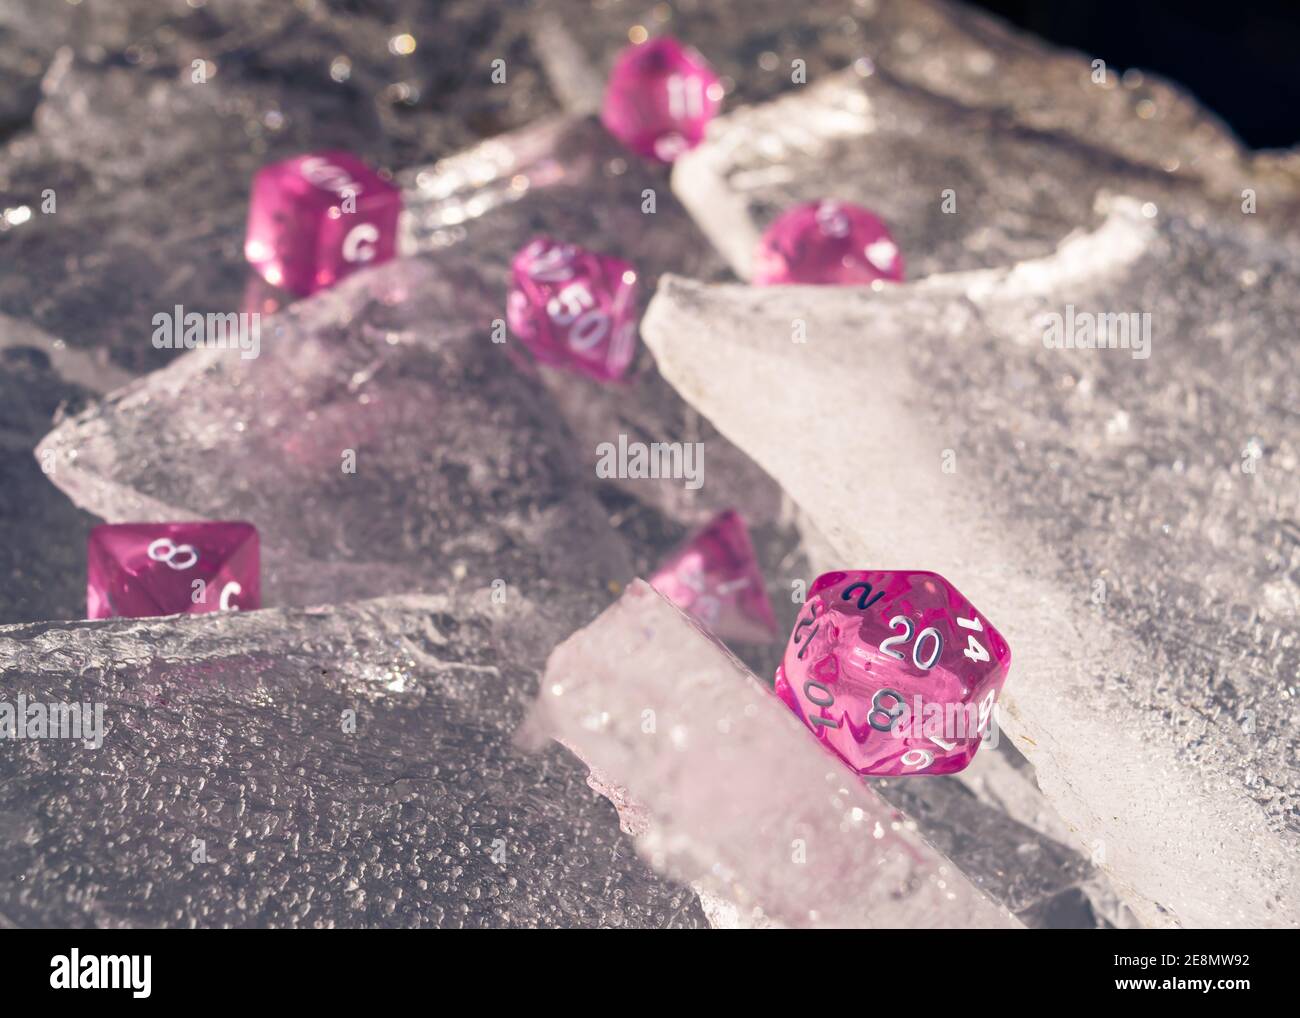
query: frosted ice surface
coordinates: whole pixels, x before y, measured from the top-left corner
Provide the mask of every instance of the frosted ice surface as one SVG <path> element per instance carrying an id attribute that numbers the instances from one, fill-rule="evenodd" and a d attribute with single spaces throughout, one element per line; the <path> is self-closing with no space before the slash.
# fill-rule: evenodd
<path id="1" fill-rule="evenodd" d="M 1206 195 L 1198 180 L 1119 160 L 1107 149 L 1084 144 L 1064 145 L 1054 133 L 1028 129 L 999 110 L 964 107 L 877 72 L 865 76 L 848 70 L 769 103 L 739 109 L 713 122 L 706 143 L 676 162 L 673 188 L 741 277 L 748 277 L 758 236 L 779 213 L 794 203 L 825 198 L 861 203 L 884 219 L 903 251 L 910 280 L 933 273 L 1002 265 L 1050 253 L 1074 228 L 1095 226 L 1094 197 L 1100 189 L 1135 195 L 1159 205 L 1231 214 L 1244 226 L 1240 194 Z M 1255 180 L 1244 160 L 1235 163 L 1237 186 Z"/>
<path id="2" fill-rule="evenodd" d="M 585 111 L 599 103 L 601 82 L 634 26 L 687 39 L 704 53 L 728 86 L 725 109 L 740 114 L 713 122 L 713 139 L 735 144 L 734 127 L 764 113 L 741 108 L 784 96 L 813 98 L 818 88 L 849 68 L 871 79 L 878 118 L 856 159 L 820 164 L 804 186 L 859 192 L 885 202 L 890 185 L 914 186 L 899 164 L 929 180 L 933 173 L 920 157 L 933 156 L 957 190 L 989 176 L 990 166 L 978 166 L 972 180 L 960 175 L 970 168 L 966 131 L 980 123 L 999 143 L 995 153 L 979 138 L 971 152 L 987 152 L 997 166 L 1002 151 L 1012 151 L 1012 162 L 1044 143 L 1061 151 L 1044 165 L 1078 159 L 1070 178 L 1083 189 L 1094 190 L 1100 175 L 1146 182 L 1156 189 L 1209 189 L 1231 207 L 1239 203 L 1242 187 L 1254 187 L 1268 207 L 1297 209 L 1295 153 L 1248 154 L 1223 125 L 1182 90 L 1147 72 L 1096 67 L 1093 56 L 1058 49 L 979 10 L 932 0 L 815 0 L 795 5 L 779 0 L 681 5 L 668 10 L 648 4 L 593 5 L 582 0 L 543 0 L 537 29 L 538 51 L 556 90 L 568 108 Z M 789 115 L 773 137 L 809 137 L 827 125 L 812 101 L 779 107 Z M 763 160 L 749 187 L 783 168 Z M 934 223 L 932 241 L 959 227 Z M 860 179 L 867 169 L 882 179 Z"/>
<path id="3" fill-rule="evenodd" d="M 0 628 L 4 700 L 102 704 L 105 732 L 97 750 L 76 739 L 7 740 L 0 758 L 0 926 L 438 926 L 704 926 L 706 921 L 694 893 L 656 874 L 638 858 L 613 809 L 586 786 L 587 769 L 557 746 L 541 756 L 521 754 L 509 737 L 531 698 L 555 624 L 533 600 L 516 594 L 503 606 L 483 597 L 402 597 L 313 610 L 269 610 L 174 619 L 40 624 Z"/>
<path id="4" fill-rule="evenodd" d="M 1168 215 L 1116 199 L 1096 233 L 1074 237 L 1055 255 L 1002 270 L 946 275 L 876 293 L 849 289 L 708 287 L 668 278 L 642 328 L 665 376 L 722 431 L 777 478 L 847 563 L 936 568 L 995 618 L 1016 654 L 1000 720 L 1064 819 L 1145 925 L 1297 925 L 1297 620 L 1297 436 L 1290 408 L 1300 404 L 1295 347 L 1277 339 L 1296 333 L 1300 312 L 1291 282 L 1300 253 L 1292 242 Z M 1045 348 L 1046 314 L 1064 314 L 1068 304 L 1080 312 L 1150 313 L 1150 359 L 1136 359 L 1131 349 L 1065 350 Z M 791 343 L 789 322 L 806 319 L 808 343 Z"/>
<path id="5" fill-rule="evenodd" d="M 576 464 L 571 441 L 536 383 L 516 372 L 489 338 L 496 305 L 484 300 L 474 278 L 436 270 L 420 261 L 400 261 L 357 276 L 264 322 L 260 357 L 244 360 L 239 350 L 195 350 L 64 423 L 48 436 L 36 454 L 52 463 L 51 479 L 79 505 L 111 521 L 202 518 L 248 520 L 261 531 L 264 603 L 270 606 L 324 603 L 392 593 L 480 589 L 494 584 L 538 598 L 553 590 L 581 590 L 594 610 L 609 600 L 608 584 L 626 581 L 631 567 Z"/>
<path id="6" fill-rule="evenodd" d="M 543 680 L 533 731 L 557 738 L 592 767 L 594 786 L 608 789 L 637 838 L 638 850 L 662 872 L 700 889 L 715 916 L 737 922 L 797 926 L 1004 927 L 1019 925 L 1009 913 L 994 904 L 916 833 L 916 826 L 849 773 L 809 737 L 798 720 L 727 651 L 645 583 L 637 579 L 615 605 L 552 652 Z"/>
<path id="7" fill-rule="evenodd" d="M 77 509 L 51 484 L 29 450 L 48 429 L 50 419 L 60 408 L 82 406 L 104 379 L 114 380 L 114 373 L 88 354 L 71 349 L 26 322 L 0 314 L 0 373 L 4 394 L 0 401 L 0 520 L 4 520 L 0 545 L 0 624 L 79 615 L 85 610 L 85 534 L 95 520 Z"/>
<path id="8" fill-rule="evenodd" d="M 436 264 L 472 267 L 504 307 L 511 257 L 533 237 L 543 233 L 630 261 L 638 273 L 643 308 L 662 272 L 671 271 L 708 279 L 730 278 L 718 257 L 670 192 L 664 171 L 628 155 L 593 118 L 550 121 L 485 143 L 402 176 L 411 210 L 409 248 L 426 253 Z M 741 498 L 755 521 L 768 522 L 780 515 L 779 490 L 750 461 L 712 433 L 657 374 L 649 357 L 642 356 L 628 386 L 608 386 L 553 368 L 540 373 L 574 433 L 586 447 L 584 459 L 594 466 L 596 446 L 626 433 L 630 441 L 706 441 L 706 476 L 703 489 L 686 489 L 681 479 L 613 481 L 633 497 L 650 503 L 684 526 L 696 526 Z"/>
<path id="9" fill-rule="evenodd" d="M 410 210 L 407 245 L 442 271 L 477 279 L 503 319 L 511 257 L 530 239 L 542 233 L 625 258 L 638 269 L 643 307 L 663 271 L 685 272 L 706 279 L 731 278 L 721 261 L 670 192 L 664 169 L 629 156 L 592 117 L 549 120 L 400 175 Z M 577 441 L 573 458 L 594 478 L 599 446 L 626 436 L 629 443 L 702 443 L 703 487 L 688 488 L 683 478 L 617 478 L 599 480 L 599 492 L 612 520 L 638 550 L 637 570 L 650 571 L 663 555 L 719 511 L 741 506 L 752 528 L 763 567 L 771 569 L 795 553 L 795 536 L 785 501 L 777 485 L 747 456 L 725 440 L 665 383 L 644 351 L 627 385 L 603 385 L 563 370 L 542 367 L 537 374 Z M 769 674 L 773 665 L 757 647 L 743 649 L 747 659 Z M 777 598 L 782 624 L 794 621 L 789 597 Z"/>
<path id="10" fill-rule="evenodd" d="M 236 80 L 213 80 L 200 87 L 174 79 L 162 79 L 124 69 L 87 66 L 63 50 L 47 72 L 33 133 L 18 136 L 0 154 L 0 184 L 7 204 L 26 206 L 31 216 L 2 234 L 7 258 L 25 269 L 0 275 L 0 311 L 29 320 L 74 347 L 90 349 L 135 374 L 167 362 L 175 354 L 152 347 L 148 328 L 153 315 L 178 305 L 199 313 L 241 311 L 249 272 L 242 253 L 250 177 L 263 161 L 316 146 L 371 147 L 381 135 L 374 115 L 340 116 L 337 100 L 288 85 L 252 87 Z M 213 150 L 229 151 L 231 135 L 250 139 L 223 161 L 210 158 Z M 53 210 L 44 210 L 48 191 L 53 193 Z"/>
<path id="11" fill-rule="evenodd" d="M 242 251 L 250 180 L 260 165 L 306 151 L 337 147 L 358 152 L 378 166 L 414 165 L 556 110 L 529 50 L 524 18 L 502 18 L 475 2 L 412 6 L 403 11 L 345 11 L 332 4 L 212 3 L 197 9 L 180 0 L 90 0 L 78 5 L 0 0 L 0 34 L 8 31 L 0 60 L 15 59 L 22 83 L 0 88 L 0 120 L 16 129 L 0 150 L 0 189 L 5 207 L 25 205 L 34 215 L 0 232 L 8 260 L 25 265 L 25 272 L 0 274 L 0 311 L 29 319 L 72 345 L 97 349 L 136 374 L 166 362 L 172 354 L 155 350 L 139 330 L 155 313 L 179 303 L 196 312 L 241 310 L 249 275 Z M 393 53 L 388 43 L 402 31 L 413 35 L 420 55 L 414 59 Z M 508 82 L 491 82 L 489 60 L 499 56 L 509 59 Z M 455 78 L 433 69 L 480 64 L 484 73 Z M 42 213 L 43 194 L 51 189 L 57 197 L 57 213 Z M 195 60 L 207 61 L 207 81 L 192 82 Z M 0 63 L 0 86 L 6 82 L 7 65 Z M 33 130 L 16 130 L 31 115 Z"/>
<path id="12" fill-rule="evenodd" d="M 473 0 L 452 0 L 434 5 L 420 3 L 346 4 L 267 4 L 257 0 L 226 0 L 202 5 L 183 0 L 85 0 L 77 5 L 0 0 L 0 31 L 7 31 L 16 50 L 46 56 L 57 44 L 84 61 L 124 64 L 157 83 L 174 76 L 188 87 L 196 58 L 209 62 L 205 87 L 218 93 L 233 81 L 253 86 L 268 99 L 288 81 L 351 113 L 340 121 L 380 118 L 383 125 L 382 147 L 401 164 L 410 164 L 514 127 L 557 109 L 529 40 L 527 13 L 503 11 Z M 509 72 L 505 81 L 492 81 L 491 60 L 505 58 Z M 415 51 L 404 52 L 394 40 L 408 34 Z M 134 106 L 109 120 L 126 122 L 141 108 Z M 288 125 L 269 117 L 265 127 L 272 132 Z M 226 158 L 237 156 L 242 146 L 226 146 Z"/>

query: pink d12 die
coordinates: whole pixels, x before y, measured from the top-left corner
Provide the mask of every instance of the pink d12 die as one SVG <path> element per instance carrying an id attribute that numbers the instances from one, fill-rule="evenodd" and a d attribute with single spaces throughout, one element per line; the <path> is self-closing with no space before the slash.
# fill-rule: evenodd
<path id="1" fill-rule="evenodd" d="M 254 177 L 245 245 L 246 258 L 268 282 L 302 296 L 327 287 L 360 268 L 385 262 L 395 255 L 402 200 L 400 190 L 349 153 L 334 151 L 299 156 L 263 167 Z"/>
<path id="2" fill-rule="evenodd" d="M 776 676 L 776 692 L 822 741 L 858 773 L 874 775 L 947 774 L 966 768 L 988 731 L 993 709 L 1009 670 L 1010 650 L 1000 634 L 953 586 L 936 573 L 915 571 L 848 571 L 823 574 L 814 582 Z"/>
<path id="3" fill-rule="evenodd" d="M 512 283 L 506 307 L 510 329 L 539 361 L 562 366 L 602 381 L 620 380 L 635 356 L 637 276 L 630 263 L 541 236 L 522 248 L 512 261 Z"/>
<path id="4" fill-rule="evenodd" d="M 764 232 L 756 253 L 752 281 L 756 285 L 807 284 L 836 285 L 869 285 L 878 281 L 901 282 L 904 277 L 904 265 L 900 251 L 885 225 L 867 209 L 848 203 L 823 200 L 796 205 L 783 212 Z"/>
<path id="5" fill-rule="evenodd" d="M 721 639 L 748 642 L 769 642 L 777 636 L 775 617 L 744 520 L 738 512 L 730 509 L 718 515 L 700 532 L 668 558 L 650 580 L 652 586 L 680 608 L 690 614 Z"/>
<path id="6" fill-rule="evenodd" d="M 602 121 L 608 131 L 630 149 L 645 157 L 668 163 L 703 140 L 705 125 L 718 113 L 724 90 L 714 71 L 697 51 L 670 37 L 659 37 L 624 49 L 617 57 L 609 79 L 602 109 Z"/>
<path id="7" fill-rule="evenodd" d="M 181 522 L 177 523 L 140 523 L 99 525 L 90 532 L 87 549 L 87 617 L 93 619 L 113 617 L 148 617 L 187 613 L 195 614 L 227 610 L 250 610 L 260 608 L 259 540 L 256 528 L 244 522 Z"/>

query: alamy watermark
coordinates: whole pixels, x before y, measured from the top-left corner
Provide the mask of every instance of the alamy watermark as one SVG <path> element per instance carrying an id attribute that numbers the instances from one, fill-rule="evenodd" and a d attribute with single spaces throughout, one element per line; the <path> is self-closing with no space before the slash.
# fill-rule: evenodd
<path id="1" fill-rule="evenodd" d="M 86 748 L 98 749 L 102 745 L 104 730 L 104 704 L 29 701 L 25 694 L 19 694 L 15 703 L 0 700 L 0 739 L 22 740 L 27 739 L 81 739 Z"/>
<path id="2" fill-rule="evenodd" d="M 1076 312 L 1074 305 L 1067 304 L 1064 313 L 1050 312 L 1039 320 L 1044 324 L 1043 345 L 1049 349 L 1076 349 L 1080 350 L 1121 349 L 1130 350 L 1133 359 L 1145 360 L 1151 355 L 1151 312 Z"/>
<path id="3" fill-rule="evenodd" d="M 51 971 L 49 984 L 52 989 L 81 989 L 130 990 L 133 998 L 142 999 L 151 995 L 151 955 L 107 955 L 83 954 L 76 948 L 72 948 L 67 955 L 60 954 L 52 957 L 50 963 Z"/>
<path id="4" fill-rule="evenodd" d="M 603 442 L 597 445 L 596 473 L 599 478 L 652 479 L 670 478 L 684 480 L 686 490 L 699 490 L 703 484 L 703 443 L 653 442 L 628 441 L 628 435 L 620 434 L 617 443 Z"/>
<path id="5" fill-rule="evenodd" d="M 213 313 L 185 312 L 183 305 L 175 305 L 173 311 L 154 314 L 152 321 L 154 328 L 152 343 L 156 349 L 238 349 L 242 359 L 256 359 L 260 354 L 261 326 L 261 313 Z"/>

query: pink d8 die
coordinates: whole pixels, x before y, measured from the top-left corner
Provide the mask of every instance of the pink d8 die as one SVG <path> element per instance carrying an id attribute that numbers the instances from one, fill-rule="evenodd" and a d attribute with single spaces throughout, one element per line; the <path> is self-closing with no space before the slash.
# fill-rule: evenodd
<path id="1" fill-rule="evenodd" d="M 113 617 L 147 617 L 186 613 L 196 614 L 226 610 L 250 610 L 260 608 L 259 539 L 255 527 L 244 522 L 182 522 L 99 525 L 91 531 L 88 541 L 87 617 L 93 619 Z"/>
<path id="2" fill-rule="evenodd" d="M 351 154 L 336 151 L 303 155 L 263 167 L 254 177 L 245 246 L 246 258 L 268 282 L 302 296 L 327 287 L 356 270 L 394 257 L 402 202 L 400 190 Z"/>
<path id="3" fill-rule="evenodd" d="M 608 83 L 602 109 L 602 120 L 607 130 L 631 150 L 646 157 L 669 163 L 702 140 L 706 124 L 719 112 L 724 89 L 712 69 L 698 52 L 669 37 L 660 37 L 624 49 L 617 57 Z"/>
<path id="4" fill-rule="evenodd" d="M 636 312 L 637 276 L 629 262 L 543 237 L 531 241 L 514 258 L 506 312 L 510 329 L 539 361 L 568 368 L 603 382 L 621 379 L 634 357 L 637 332 Z"/>
<path id="5" fill-rule="evenodd" d="M 849 571 L 825 573 L 814 582 L 777 672 L 776 692 L 822 741 L 858 773 L 873 775 L 942 774 L 960 771 L 970 763 L 989 727 L 994 706 L 1008 673 L 1011 652 L 999 633 L 954 587 L 936 573 L 916 571 Z"/>
<path id="6" fill-rule="evenodd" d="M 762 236 L 756 253 L 752 281 L 754 285 L 806 284 L 819 285 L 869 285 L 879 282 L 901 282 L 904 277 L 904 263 L 900 252 L 885 224 L 866 208 L 849 203 L 824 200 L 794 205 L 776 218 Z"/>

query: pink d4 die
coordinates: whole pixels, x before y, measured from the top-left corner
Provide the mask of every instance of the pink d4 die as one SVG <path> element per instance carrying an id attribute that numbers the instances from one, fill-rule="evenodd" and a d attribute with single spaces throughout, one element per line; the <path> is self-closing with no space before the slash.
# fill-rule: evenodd
<path id="1" fill-rule="evenodd" d="M 835 285 L 869 285 L 878 281 L 901 282 L 904 277 L 904 263 L 900 252 L 884 223 L 868 210 L 854 204 L 823 200 L 796 205 L 782 213 L 763 234 L 756 253 L 752 282 L 756 285 L 806 284 Z"/>
<path id="2" fill-rule="evenodd" d="M 395 254 L 402 201 L 400 190 L 350 153 L 334 151 L 299 156 L 263 167 L 254 177 L 245 245 L 246 258 L 268 282 L 302 296 L 327 287 L 358 269 L 390 260 Z"/>
<path id="3" fill-rule="evenodd" d="M 510 329 L 539 361 L 562 366 L 602 381 L 620 380 L 634 358 L 637 333 L 637 275 L 630 263 L 541 236 L 523 247 L 512 261 L 512 282 L 507 304 L 507 316 Z"/>
<path id="4" fill-rule="evenodd" d="M 706 124 L 718 113 L 724 90 L 717 76 L 699 52 L 670 37 L 659 37 L 624 49 L 617 57 L 609 79 L 602 109 L 602 120 L 607 130 L 635 153 L 664 162 L 671 162 L 702 140 Z"/>
<path id="5" fill-rule="evenodd" d="M 749 642 L 768 642 L 775 638 L 777 631 L 772 608 L 744 520 L 738 512 L 730 510 L 718 515 L 700 532 L 668 558 L 650 580 L 652 586 L 680 608 L 690 614 L 721 639 Z"/>
<path id="6" fill-rule="evenodd" d="M 776 675 L 776 692 L 822 741 L 860 775 L 946 774 L 967 767 L 988 730 L 994 706 L 1009 671 L 1010 651 L 1000 634 L 953 586 L 936 573 L 915 571 L 848 571 L 823 574 L 814 582 Z"/>
<path id="7" fill-rule="evenodd" d="M 196 614 L 226 610 L 250 610 L 260 608 L 259 539 L 255 527 L 244 522 L 110 523 L 95 527 L 89 535 L 87 551 L 87 618 L 94 619 L 113 617 L 147 617 L 186 613 Z"/>

